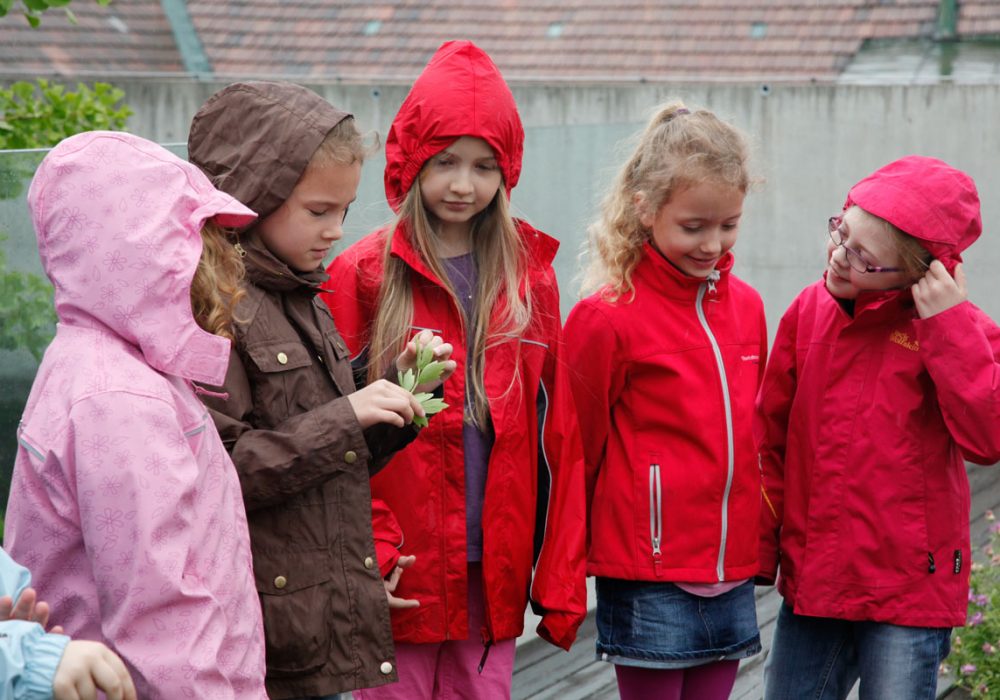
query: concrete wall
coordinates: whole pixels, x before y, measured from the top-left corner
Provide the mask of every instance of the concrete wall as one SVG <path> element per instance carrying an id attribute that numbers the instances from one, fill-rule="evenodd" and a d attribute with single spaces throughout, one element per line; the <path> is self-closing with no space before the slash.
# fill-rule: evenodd
<path id="1" fill-rule="evenodd" d="M 995 165 L 1000 155 L 1000 86 L 763 86 L 759 85 L 685 86 L 523 86 L 513 88 L 527 133 L 523 176 L 512 200 L 522 215 L 563 242 L 557 262 L 566 312 L 577 294 L 575 278 L 586 224 L 594 215 L 602 192 L 629 150 L 618 143 L 642 127 L 654 106 L 671 97 L 681 97 L 692 106 L 707 106 L 745 130 L 754 142 L 757 172 L 764 180 L 747 200 L 745 220 L 737 247 L 737 273 L 757 287 L 765 301 L 772 329 L 795 293 L 822 272 L 825 219 L 839 210 L 849 186 L 885 162 L 912 152 L 941 158 L 970 173 L 980 186 L 986 235 L 967 254 L 972 297 L 996 318 L 1000 318 L 1000 277 L 992 272 L 1000 261 L 1000 173 Z M 191 115 L 219 84 L 121 83 L 136 114 L 130 123 L 133 131 L 162 142 L 183 142 Z M 355 112 L 361 127 L 385 134 L 408 86 L 312 86 L 330 100 Z M 353 239 L 389 217 L 381 188 L 382 155 L 367 163 L 357 206 L 352 208 L 348 229 Z"/>
<path id="2" fill-rule="evenodd" d="M 668 86 L 522 86 L 513 88 L 527 132 L 523 176 L 512 197 L 516 211 L 563 242 L 557 261 L 566 312 L 576 297 L 576 277 L 586 224 L 594 215 L 602 193 L 629 149 L 618 143 L 642 127 L 655 105 L 669 98 L 681 97 L 691 106 L 708 106 L 746 131 L 754 144 L 761 184 L 747 199 L 745 219 L 737 246 L 737 273 L 762 292 L 772 330 L 784 309 L 800 288 L 818 277 L 824 264 L 825 218 L 839 210 L 849 186 L 880 165 L 909 152 L 939 157 L 972 174 L 980 187 L 986 233 L 967 255 L 971 297 L 1000 320 L 1000 277 L 993 272 L 1000 260 L 1000 173 L 995 165 L 1000 155 L 1000 86 L 825 86 L 687 85 Z M 184 143 L 191 115 L 221 84 L 146 81 L 118 82 L 135 112 L 129 126 L 134 132 L 163 143 Z M 363 129 L 377 130 L 383 138 L 408 86 L 321 85 L 312 87 L 339 106 L 351 108 Z M 357 206 L 352 207 L 347 226 L 351 241 L 389 218 L 381 183 L 383 160 L 379 153 L 366 164 Z M 34 266 L 32 236 L 20 203 L 0 203 L 0 228 L 11 233 L 16 264 Z"/>

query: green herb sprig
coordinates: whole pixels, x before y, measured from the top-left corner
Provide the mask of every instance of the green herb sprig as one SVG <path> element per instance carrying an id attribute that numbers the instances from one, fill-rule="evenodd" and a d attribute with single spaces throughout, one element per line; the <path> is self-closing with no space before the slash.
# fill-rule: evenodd
<path id="1" fill-rule="evenodd" d="M 398 372 L 398 382 L 401 387 L 412 393 L 424 409 L 426 416 L 414 416 L 413 423 L 421 427 L 426 427 L 428 423 L 427 416 L 434 415 L 449 406 L 441 399 L 435 398 L 432 393 L 415 391 L 416 387 L 436 380 L 440 378 L 445 368 L 445 363 L 433 360 L 433 349 L 428 345 L 421 346 L 419 342 L 415 341 L 417 346 L 416 361 L 416 368 Z"/>

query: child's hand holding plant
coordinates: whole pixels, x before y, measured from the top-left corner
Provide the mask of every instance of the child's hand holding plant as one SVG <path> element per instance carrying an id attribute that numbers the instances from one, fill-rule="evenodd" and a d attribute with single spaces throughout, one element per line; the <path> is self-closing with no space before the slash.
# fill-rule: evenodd
<path id="1" fill-rule="evenodd" d="M 413 423 L 424 428 L 428 424 L 427 417 L 449 407 L 443 400 L 434 398 L 432 392 L 451 376 L 458 364 L 450 358 L 453 349 L 451 343 L 446 343 L 438 336 L 425 329 L 408 342 L 406 347 L 397 359 L 398 382 L 401 387 L 411 392 L 424 409 L 427 416 L 415 416 Z"/>

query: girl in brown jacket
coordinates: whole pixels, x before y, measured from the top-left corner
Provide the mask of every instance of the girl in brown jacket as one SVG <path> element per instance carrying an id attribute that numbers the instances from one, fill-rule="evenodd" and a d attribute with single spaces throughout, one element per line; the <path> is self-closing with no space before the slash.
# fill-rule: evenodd
<path id="1" fill-rule="evenodd" d="M 239 473 L 250 527 L 255 579 L 264 614 L 268 693 L 275 699 L 327 696 L 341 691 L 380 685 L 396 679 L 387 597 L 392 589 L 381 578 L 372 539 L 369 476 L 417 435 L 411 420 L 425 413 L 411 393 L 383 378 L 357 391 L 348 353 L 326 306 L 315 297 L 327 275 L 321 266 L 332 245 L 342 236 L 341 224 L 356 193 L 365 149 L 351 115 L 337 109 L 306 88 L 286 83 L 253 82 L 232 84 L 209 99 L 194 117 L 188 143 L 190 159 L 209 175 L 215 185 L 255 211 L 261 218 L 239 237 L 247 272 L 246 297 L 237 309 L 234 347 L 222 395 L 206 400 Z M 454 370 L 450 346 L 428 333 L 421 340 L 434 346 L 436 359 L 446 360 L 446 376 Z M 396 363 L 402 369 L 415 364 L 412 342 Z"/>

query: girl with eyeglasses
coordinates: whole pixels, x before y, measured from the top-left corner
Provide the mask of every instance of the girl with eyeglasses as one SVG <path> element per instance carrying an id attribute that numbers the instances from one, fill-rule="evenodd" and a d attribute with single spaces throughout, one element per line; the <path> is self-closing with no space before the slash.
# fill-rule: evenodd
<path id="1" fill-rule="evenodd" d="M 886 165 L 851 188 L 842 214 L 829 220 L 828 263 L 823 279 L 804 289 L 782 318 L 760 393 L 755 428 L 764 480 L 759 583 L 777 582 L 783 601 L 765 674 L 765 699 L 845 698 L 859 678 L 861 698 L 935 699 L 939 663 L 948 655 L 951 627 L 965 624 L 970 566 L 970 495 L 964 460 L 987 465 L 1000 460 L 1000 328 L 968 299 L 960 255 L 981 233 L 980 203 L 973 179 L 939 160 L 911 155 Z"/>

